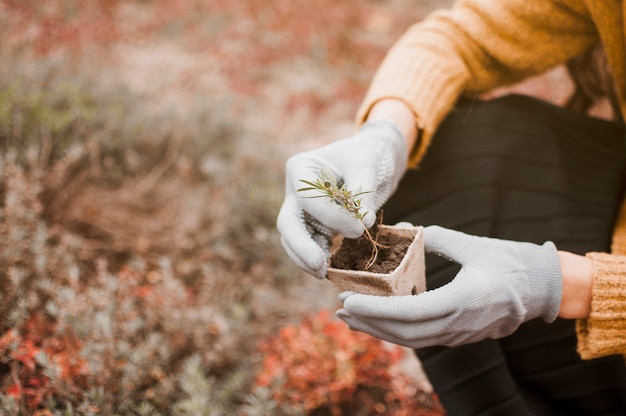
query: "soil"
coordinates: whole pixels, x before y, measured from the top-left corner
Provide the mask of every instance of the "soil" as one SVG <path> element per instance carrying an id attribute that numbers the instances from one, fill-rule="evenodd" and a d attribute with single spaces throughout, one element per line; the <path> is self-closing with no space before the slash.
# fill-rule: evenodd
<path id="1" fill-rule="evenodd" d="M 372 253 L 372 242 L 363 236 L 357 239 L 352 239 L 344 238 L 341 245 L 331 258 L 331 267 L 339 269 L 361 271 L 366 270 L 370 272 L 385 274 L 393 272 L 401 262 L 405 255 L 413 239 L 390 234 L 384 234 L 380 233 L 377 238 L 379 249 L 378 255 L 375 262 L 367 270 L 366 268 Z M 377 229 L 371 229 L 372 236 L 376 235 Z"/>

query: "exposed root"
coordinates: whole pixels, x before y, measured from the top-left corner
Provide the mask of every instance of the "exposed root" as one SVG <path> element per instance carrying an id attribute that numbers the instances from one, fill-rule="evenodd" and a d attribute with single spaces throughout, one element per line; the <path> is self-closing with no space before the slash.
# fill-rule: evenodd
<path id="1" fill-rule="evenodd" d="M 368 270 L 375 264 L 378 257 L 380 248 L 389 248 L 389 246 L 384 245 L 378 242 L 380 230 L 378 226 L 372 228 L 376 230 L 375 236 L 372 236 L 370 230 L 366 228 L 364 233 L 365 237 L 370 243 L 372 246 L 372 251 L 365 268 L 365 270 Z M 382 223 L 382 212 L 379 216 L 379 224 Z"/>

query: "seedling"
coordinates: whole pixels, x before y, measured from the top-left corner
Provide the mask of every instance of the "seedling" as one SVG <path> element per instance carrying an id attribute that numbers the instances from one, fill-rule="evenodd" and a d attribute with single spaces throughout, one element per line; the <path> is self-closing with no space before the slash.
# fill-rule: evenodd
<path id="1" fill-rule="evenodd" d="M 347 189 L 342 179 L 336 177 L 330 169 L 323 167 L 320 171 L 315 181 L 311 181 L 302 179 L 299 181 L 309 186 L 299 188 L 297 192 L 316 191 L 320 195 L 304 196 L 307 198 L 327 198 L 351 214 L 363 224 L 365 238 L 372 244 L 372 252 L 367 264 L 366 271 L 375 263 L 378 256 L 379 247 L 384 247 L 377 242 L 377 237 L 372 236 L 369 229 L 364 225 L 363 221 L 368 212 L 363 212 L 361 204 L 362 200 L 360 196 L 374 191 L 362 191 L 360 186 L 355 192 Z"/>

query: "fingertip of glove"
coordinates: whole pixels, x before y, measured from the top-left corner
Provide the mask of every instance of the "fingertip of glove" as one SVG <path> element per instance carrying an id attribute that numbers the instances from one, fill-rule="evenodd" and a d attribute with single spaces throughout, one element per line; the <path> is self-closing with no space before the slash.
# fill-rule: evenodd
<path id="1" fill-rule="evenodd" d="M 340 309 L 335 312 L 336 317 L 347 323 L 348 323 L 347 320 L 351 318 L 351 315 L 344 309 Z"/>
<path id="2" fill-rule="evenodd" d="M 310 265 L 307 271 L 310 274 L 316 278 L 320 280 L 321 280 L 325 279 L 326 275 L 326 271 L 327 267 L 326 262 L 325 260 L 320 262 L 316 262 L 316 264 Z"/>
<path id="3" fill-rule="evenodd" d="M 303 265 L 299 265 L 301 269 L 311 276 L 319 280 L 324 280 L 326 277 L 326 268 L 312 267 L 311 266 L 302 264 Z"/>
<path id="4" fill-rule="evenodd" d="M 289 257 L 297 266 L 308 274 L 320 280 L 326 278 L 327 264 L 327 260 L 325 256 L 312 256 L 308 258 L 303 258 L 296 253 L 282 237 L 281 239 L 281 243 L 285 251 Z"/>
<path id="5" fill-rule="evenodd" d="M 438 234 L 440 234 L 446 230 L 442 227 L 438 225 L 429 225 L 424 227 L 424 235 L 425 237 L 430 236 L 434 236 Z"/>
<path id="6" fill-rule="evenodd" d="M 348 298 L 353 295 L 357 294 L 357 292 L 351 291 L 342 291 L 338 296 L 339 300 L 343 303 Z"/>
<path id="7" fill-rule="evenodd" d="M 402 221 L 395 224 L 395 227 L 402 228 L 413 228 L 414 226 L 412 223 L 404 221 Z"/>
<path id="8" fill-rule="evenodd" d="M 351 292 L 343 301 L 343 306 L 346 311 L 350 311 L 357 314 L 364 310 L 369 308 L 374 301 L 375 303 L 378 296 L 367 295 L 360 293 L 355 292 Z"/>
<path id="9" fill-rule="evenodd" d="M 364 226 L 368 228 L 372 226 L 376 220 L 376 213 L 375 213 L 371 210 L 367 212 L 363 218 L 363 222 Z"/>
<path id="10" fill-rule="evenodd" d="M 364 222 L 363 224 L 359 223 L 358 223 L 356 227 L 349 227 L 351 228 L 346 227 L 345 229 L 340 230 L 340 234 L 341 234 L 347 238 L 352 239 L 356 239 L 362 236 L 364 232 L 365 228 L 369 228 L 371 226 L 367 226 Z"/>

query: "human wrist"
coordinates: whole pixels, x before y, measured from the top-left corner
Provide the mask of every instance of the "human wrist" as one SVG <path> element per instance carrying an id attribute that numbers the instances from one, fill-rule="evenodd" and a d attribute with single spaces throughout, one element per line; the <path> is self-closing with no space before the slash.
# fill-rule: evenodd
<path id="1" fill-rule="evenodd" d="M 378 101 L 371 109 L 366 120 L 367 122 L 380 121 L 387 121 L 395 125 L 402 135 L 406 143 L 408 155 L 410 154 L 417 141 L 417 136 L 418 130 L 414 112 L 401 100 L 392 98 L 388 98 Z"/>
<path id="2" fill-rule="evenodd" d="M 569 319 L 585 319 L 589 317 L 591 307 L 591 303 L 593 279 L 592 274 L 593 260 L 589 258 L 564 251 L 559 251 L 558 253 L 562 271 L 563 289 L 561 304 L 558 317 Z"/>

